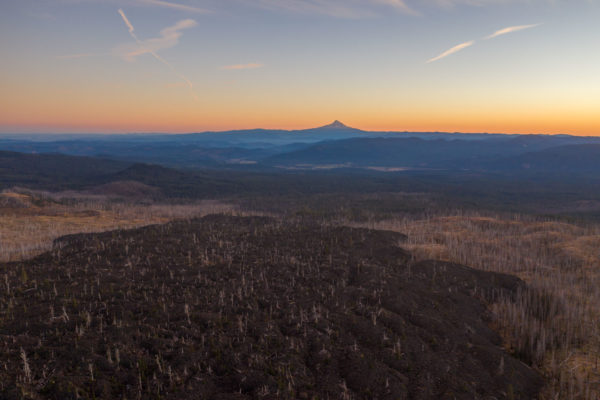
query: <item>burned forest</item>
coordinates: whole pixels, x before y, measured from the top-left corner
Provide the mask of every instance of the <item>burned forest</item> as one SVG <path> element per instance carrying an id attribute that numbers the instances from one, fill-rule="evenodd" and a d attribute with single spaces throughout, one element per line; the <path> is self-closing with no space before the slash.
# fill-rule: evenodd
<path id="1" fill-rule="evenodd" d="M 533 399 L 542 386 L 541 375 L 503 349 L 501 337 L 490 328 L 493 318 L 488 305 L 513 298 L 525 284 L 517 278 L 445 262 L 418 261 L 402 247 L 407 237 L 398 233 L 360 228 L 334 227 L 315 222 L 283 221 L 266 217 L 210 216 L 135 229 L 65 236 L 56 241 L 52 250 L 26 262 L 2 264 L 0 393 L 4 399 L 151 398 L 258 399 L 268 398 L 445 399 Z"/>

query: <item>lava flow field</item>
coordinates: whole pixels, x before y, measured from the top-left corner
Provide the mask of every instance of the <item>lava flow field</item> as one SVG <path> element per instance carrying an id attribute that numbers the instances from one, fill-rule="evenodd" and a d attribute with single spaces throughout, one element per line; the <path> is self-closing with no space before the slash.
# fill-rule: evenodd
<path id="1" fill-rule="evenodd" d="M 416 262 L 402 247 L 403 235 L 390 232 L 284 221 L 263 217 L 214 216 L 129 230 L 67 236 L 57 240 L 53 250 L 26 262 L 0 264 L 0 399 L 416 399 L 534 399 L 542 383 L 540 375 L 504 350 L 500 336 L 490 328 L 493 318 L 487 306 L 500 297 L 508 298 L 524 285 L 518 278 L 436 261 Z"/>

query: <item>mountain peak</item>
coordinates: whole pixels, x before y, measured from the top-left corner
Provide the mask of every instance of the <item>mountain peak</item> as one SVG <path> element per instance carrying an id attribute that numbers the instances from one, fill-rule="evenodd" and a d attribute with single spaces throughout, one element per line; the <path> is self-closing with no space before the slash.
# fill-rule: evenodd
<path id="1" fill-rule="evenodd" d="M 322 128 L 335 129 L 350 129 L 350 127 L 349 127 L 338 120 L 335 120 L 334 122 L 328 125 L 322 127 Z"/>

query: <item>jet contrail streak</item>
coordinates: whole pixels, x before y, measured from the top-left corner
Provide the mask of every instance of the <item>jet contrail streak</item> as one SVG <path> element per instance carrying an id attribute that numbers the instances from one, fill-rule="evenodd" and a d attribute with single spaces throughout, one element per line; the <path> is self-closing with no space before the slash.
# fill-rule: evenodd
<path id="1" fill-rule="evenodd" d="M 154 58 L 168 67 L 175 75 L 186 83 L 189 88 L 193 98 L 198 102 L 198 97 L 193 90 L 194 88 L 192 83 L 186 76 L 182 74 L 170 63 L 167 60 L 160 56 L 153 50 L 144 45 L 143 41 L 140 40 L 135 33 L 135 29 L 121 8 L 118 11 L 127 27 L 130 35 L 142 49 L 151 54 Z"/>

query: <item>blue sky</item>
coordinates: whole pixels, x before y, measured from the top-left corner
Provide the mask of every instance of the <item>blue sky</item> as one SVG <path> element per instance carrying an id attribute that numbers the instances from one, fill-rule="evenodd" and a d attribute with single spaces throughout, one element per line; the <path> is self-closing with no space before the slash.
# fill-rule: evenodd
<path id="1" fill-rule="evenodd" d="M 0 49 L 3 55 L 0 65 L 0 132 L 178 132 L 255 127 L 300 128 L 323 124 L 335 119 L 366 129 L 600 134 L 600 45 L 600 3 L 593 0 L 418 0 L 186 0 L 19 0 L 0 4 Z"/>

